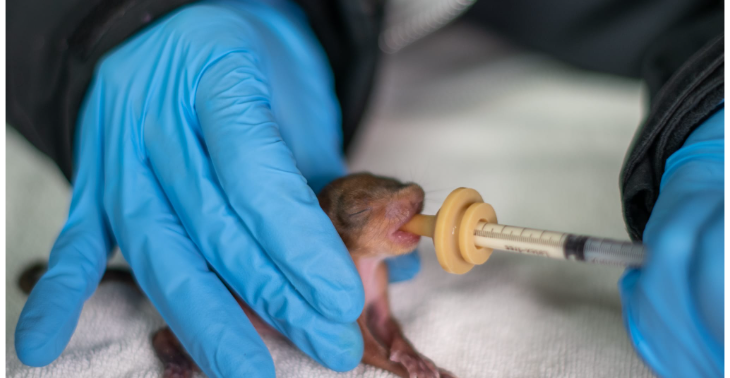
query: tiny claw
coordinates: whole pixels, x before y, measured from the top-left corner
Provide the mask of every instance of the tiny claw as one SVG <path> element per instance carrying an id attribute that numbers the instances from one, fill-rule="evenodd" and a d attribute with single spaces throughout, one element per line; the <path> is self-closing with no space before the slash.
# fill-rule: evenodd
<path id="1" fill-rule="evenodd" d="M 391 350 L 390 360 L 400 364 L 405 367 L 408 372 L 410 378 L 442 378 L 438 370 L 432 362 L 419 354 L 400 350 Z"/>

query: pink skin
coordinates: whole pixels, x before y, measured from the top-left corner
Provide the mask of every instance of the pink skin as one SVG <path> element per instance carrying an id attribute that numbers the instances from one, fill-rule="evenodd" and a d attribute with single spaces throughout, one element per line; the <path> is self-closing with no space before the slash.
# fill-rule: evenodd
<path id="1" fill-rule="evenodd" d="M 415 215 L 421 212 L 423 204 L 423 195 L 416 193 L 409 198 L 389 204 L 385 213 L 387 217 L 392 218 L 397 220 L 392 227 L 388 237 L 393 243 L 401 245 L 406 249 L 413 251 L 417 246 L 421 236 L 399 229 L 404 225 Z M 391 255 L 385 251 L 382 255 L 386 256 Z"/>
<path id="2" fill-rule="evenodd" d="M 393 241 L 405 245 L 410 245 L 417 244 L 420 239 L 420 236 L 405 231 L 397 230 L 390 236 Z"/>
<path id="3" fill-rule="evenodd" d="M 363 336 L 365 347 L 363 362 L 389 371 L 403 378 L 454 378 L 453 373 L 437 368 L 433 362 L 415 350 L 403 333 L 399 324 L 391 314 L 387 292 L 387 266 L 383 261 L 385 256 L 355 259 L 356 265 L 363 280 L 366 300 L 365 310 L 358 320 Z"/>

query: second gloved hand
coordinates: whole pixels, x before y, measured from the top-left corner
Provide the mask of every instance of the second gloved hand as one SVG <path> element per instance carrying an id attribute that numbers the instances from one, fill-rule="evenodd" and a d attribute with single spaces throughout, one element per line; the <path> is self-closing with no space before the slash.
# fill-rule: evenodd
<path id="1" fill-rule="evenodd" d="M 626 327 L 636 349 L 649 366 L 661 377 L 722 377 L 724 367 L 724 108 L 713 115 L 692 133 L 684 145 L 667 160 L 658 198 L 644 233 L 644 242 L 650 250 L 644 265 L 640 270 L 628 270 L 620 282 L 620 287 Z"/>
<path id="2" fill-rule="evenodd" d="M 84 302 L 95 291 L 114 243 L 118 244 L 139 284 L 198 365 L 210 377 L 274 377 L 274 366 L 265 346 L 225 285 L 229 286 L 264 319 L 315 360 L 335 370 L 350 370 L 360 362 L 363 346 L 356 320 L 363 307 L 363 288 L 351 258 L 327 216 L 320 210 L 315 193 L 331 180 L 345 173 L 341 150 L 339 108 L 327 59 L 299 8 L 286 0 L 242 2 L 208 1 L 181 8 L 142 31 L 102 59 L 83 104 L 78 124 L 73 195 L 68 221 L 52 250 L 48 271 L 36 285 L 22 313 L 16 331 L 16 350 L 21 361 L 34 367 L 48 364 L 60 355 L 73 333 Z"/>

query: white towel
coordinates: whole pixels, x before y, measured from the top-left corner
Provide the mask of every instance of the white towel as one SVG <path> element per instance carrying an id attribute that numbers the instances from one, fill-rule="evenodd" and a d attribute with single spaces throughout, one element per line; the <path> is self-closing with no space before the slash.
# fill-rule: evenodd
<path id="1" fill-rule="evenodd" d="M 438 266 L 427 243 L 423 243 L 424 264 L 422 273 L 412 282 L 391 285 L 393 311 L 402 324 L 405 332 L 417 349 L 443 367 L 451 370 L 460 377 L 627 377 L 651 376 L 634 355 L 621 324 L 620 304 L 616 295 L 615 282 L 619 274 L 615 269 L 550 261 L 527 256 L 494 255 L 487 264 L 463 276 L 448 275 Z M 75 334 L 61 357 L 51 365 L 43 368 L 25 368 L 12 354 L 8 356 L 8 377 L 158 377 L 162 368 L 151 347 L 150 335 L 164 324 L 148 300 L 124 284 L 106 284 L 99 289 L 85 307 Z M 267 340 L 279 377 L 390 377 L 383 370 L 362 366 L 345 374 L 338 374 L 321 367 L 285 341 L 271 338 Z"/>
<path id="2" fill-rule="evenodd" d="M 493 205 L 502 223 L 626 239 L 620 208 L 617 179 L 622 158 L 640 117 L 639 83 L 578 72 L 539 57 L 516 54 L 458 24 L 390 58 L 384 66 L 374 108 L 350 159 L 353 170 L 366 170 L 421 182 L 427 192 L 426 213 L 434 213 L 447 194 L 458 186 L 474 187 Z M 621 269 L 496 252 L 487 263 L 462 276 L 450 275 L 439 268 L 430 239 L 421 242 L 422 270 L 415 280 L 390 286 L 393 311 L 416 348 L 441 366 L 463 377 L 652 377 L 651 373 L 634 353 L 623 327 L 617 285 Z M 7 376 L 12 377 L 159 377 L 162 367 L 153 354 L 149 335 L 164 324 L 150 302 L 132 289 L 120 284 L 104 284 L 86 304 L 72 340 L 59 359 L 44 368 L 30 368 L 19 363 L 13 348 L 14 327 L 24 300 L 16 286 L 17 273 L 37 256 L 46 256 L 68 207 L 68 191 L 58 173 L 14 132 L 8 131 L 8 241 Z M 383 371 L 362 365 L 350 372 L 337 374 L 320 366 L 283 340 L 265 339 L 280 377 L 391 377 Z"/>

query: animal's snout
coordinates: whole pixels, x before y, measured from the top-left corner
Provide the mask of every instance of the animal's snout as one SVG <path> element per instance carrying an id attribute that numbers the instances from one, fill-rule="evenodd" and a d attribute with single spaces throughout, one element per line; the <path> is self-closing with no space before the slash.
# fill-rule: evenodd
<path id="1" fill-rule="evenodd" d="M 419 185 L 412 183 L 406 185 L 406 187 L 401 190 L 400 196 L 405 200 L 409 202 L 414 214 L 419 213 L 423 210 L 423 205 L 425 196 L 425 192 Z"/>
<path id="2" fill-rule="evenodd" d="M 386 212 L 386 216 L 391 219 L 395 219 L 399 221 L 409 220 L 414 215 L 419 213 L 423 210 L 423 206 L 425 194 L 422 188 L 415 184 L 408 184 L 396 193 L 388 205 Z"/>

